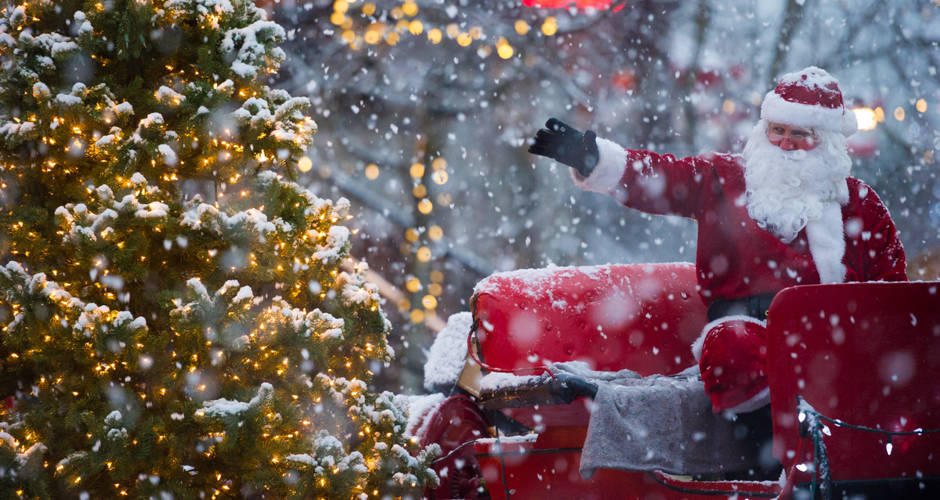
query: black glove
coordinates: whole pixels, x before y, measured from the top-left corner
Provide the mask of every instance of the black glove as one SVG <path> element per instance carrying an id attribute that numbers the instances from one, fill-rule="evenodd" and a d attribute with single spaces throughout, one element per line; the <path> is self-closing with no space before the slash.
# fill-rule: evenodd
<path id="1" fill-rule="evenodd" d="M 589 130 L 584 134 L 555 118 L 550 118 L 546 123 L 544 128 L 538 131 L 533 145 L 529 147 L 528 152 L 550 158 L 574 168 L 584 177 L 588 177 L 598 163 L 599 153 L 596 141 L 596 135 L 593 131 Z"/>
<path id="2" fill-rule="evenodd" d="M 568 403 L 579 397 L 587 397 L 594 398 L 598 390 L 598 386 L 592 382 L 570 375 L 563 373 L 557 373 L 549 386 L 551 392 L 563 400 Z"/>

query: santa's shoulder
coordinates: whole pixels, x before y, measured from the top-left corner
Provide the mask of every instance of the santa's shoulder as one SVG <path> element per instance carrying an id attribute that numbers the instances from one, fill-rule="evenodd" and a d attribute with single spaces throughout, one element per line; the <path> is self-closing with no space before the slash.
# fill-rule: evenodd
<path id="1" fill-rule="evenodd" d="M 843 208 L 844 211 L 853 212 L 866 213 L 877 218 L 888 216 L 888 210 L 878 195 L 873 188 L 857 178 L 847 176 L 846 181 L 849 195 L 848 202 Z"/>
<path id="2" fill-rule="evenodd" d="M 849 192 L 849 196 L 851 200 L 856 200 L 860 202 L 870 201 L 869 202 L 881 203 L 881 201 L 874 189 L 859 179 L 852 177 L 847 177 L 846 181 Z"/>

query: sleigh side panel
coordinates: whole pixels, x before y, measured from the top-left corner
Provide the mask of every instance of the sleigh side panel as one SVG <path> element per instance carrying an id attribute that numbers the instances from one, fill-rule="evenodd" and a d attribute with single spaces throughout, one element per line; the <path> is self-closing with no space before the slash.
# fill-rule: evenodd
<path id="1" fill-rule="evenodd" d="M 677 476 L 656 472 L 598 469 L 587 480 L 580 475 L 579 468 L 585 429 L 576 427 L 549 428 L 535 439 L 486 439 L 475 442 L 476 457 L 480 465 L 490 496 L 493 500 L 512 498 L 518 499 L 571 498 L 598 500 L 633 498 L 655 498 L 663 500 L 735 498 L 739 500 L 754 498 L 773 498 L 780 494 L 780 485 L 774 481 L 699 481 L 687 476 Z"/>
<path id="2" fill-rule="evenodd" d="M 809 435 L 800 437 L 800 424 L 807 421 L 806 411 L 802 417 L 796 401 L 801 398 L 820 414 L 850 424 L 883 431 L 912 432 L 918 429 L 936 429 L 940 420 L 940 306 L 940 282 L 906 282 L 902 283 L 859 283 L 792 287 L 781 292 L 770 307 L 768 322 L 768 373 L 774 419 L 774 455 L 789 469 L 812 470 L 814 447 Z M 826 428 L 823 434 L 832 480 L 857 480 L 940 477 L 940 434 L 890 436 L 882 432 L 868 432 L 822 421 Z"/>

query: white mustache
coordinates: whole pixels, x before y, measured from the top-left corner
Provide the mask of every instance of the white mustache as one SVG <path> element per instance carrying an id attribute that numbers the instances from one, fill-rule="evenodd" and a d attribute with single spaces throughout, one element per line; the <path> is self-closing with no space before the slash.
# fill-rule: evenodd
<path id="1" fill-rule="evenodd" d="M 809 153 L 805 150 L 793 150 L 787 151 L 781 149 L 781 157 L 784 159 L 792 162 L 805 160 Z"/>

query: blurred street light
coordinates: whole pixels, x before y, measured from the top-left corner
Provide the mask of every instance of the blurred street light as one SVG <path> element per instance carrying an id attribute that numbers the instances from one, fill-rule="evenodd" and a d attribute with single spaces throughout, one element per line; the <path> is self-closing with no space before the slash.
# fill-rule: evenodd
<path id="1" fill-rule="evenodd" d="M 864 131 L 874 130 L 877 126 L 878 121 L 876 113 L 874 109 L 866 107 L 860 107 L 852 109 L 852 110 L 857 120 L 859 130 Z"/>

